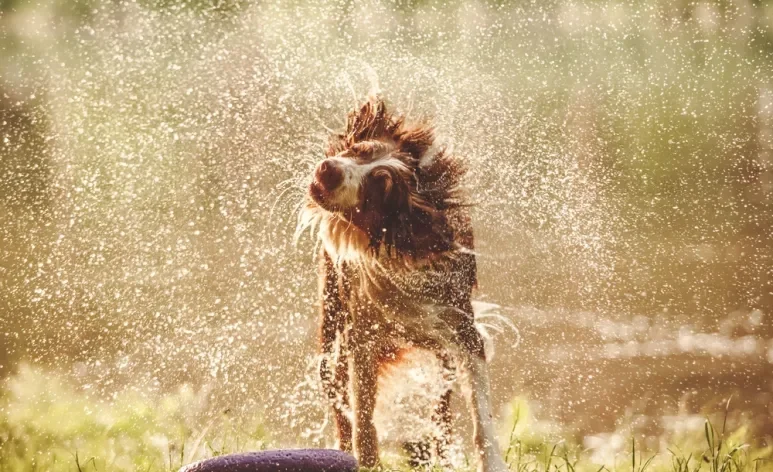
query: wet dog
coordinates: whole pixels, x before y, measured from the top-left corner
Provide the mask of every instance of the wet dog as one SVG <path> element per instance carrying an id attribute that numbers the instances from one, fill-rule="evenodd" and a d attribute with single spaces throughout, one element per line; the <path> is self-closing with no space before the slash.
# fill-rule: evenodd
<path id="1" fill-rule="evenodd" d="M 310 227 L 320 240 L 321 358 L 320 377 L 335 414 L 340 449 L 354 452 L 363 466 L 372 467 L 379 462 L 377 435 L 373 420 L 380 370 L 399 361 L 402 354 L 411 349 L 426 349 L 439 356 L 450 381 L 457 368 L 474 426 L 474 440 L 481 472 L 502 472 L 507 470 L 498 449 L 489 400 L 489 384 L 482 336 L 476 328 L 470 293 L 476 285 L 476 261 L 473 251 L 473 232 L 461 180 L 466 172 L 464 164 L 445 149 L 436 145 L 432 126 L 426 123 L 409 123 L 405 117 L 389 113 L 382 98 L 371 96 L 363 106 L 349 113 L 345 132 L 331 134 L 325 157 L 316 165 L 299 221 L 299 233 Z M 450 388 L 438 401 L 434 419 L 437 425 L 435 450 L 442 463 L 450 432 Z"/>

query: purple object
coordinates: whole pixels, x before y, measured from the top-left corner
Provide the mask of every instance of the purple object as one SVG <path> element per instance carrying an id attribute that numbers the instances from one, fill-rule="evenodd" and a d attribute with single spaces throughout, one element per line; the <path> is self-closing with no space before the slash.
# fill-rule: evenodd
<path id="1" fill-rule="evenodd" d="M 285 449 L 281 450 L 274 450 L 225 455 L 197 462 L 182 467 L 178 472 L 357 472 L 358 466 L 356 459 L 349 454 L 338 450 L 326 449 Z"/>

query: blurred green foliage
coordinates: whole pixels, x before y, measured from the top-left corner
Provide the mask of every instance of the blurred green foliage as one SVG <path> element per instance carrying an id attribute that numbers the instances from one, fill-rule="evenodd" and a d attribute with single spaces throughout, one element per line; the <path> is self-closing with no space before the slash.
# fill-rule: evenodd
<path id="1" fill-rule="evenodd" d="M 78 460 L 81 470 L 120 471 L 151 470 L 172 470 L 184 463 L 234 450 L 248 449 L 257 450 L 264 448 L 268 438 L 259 421 L 238 422 L 225 413 L 218 417 L 202 420 L 201 412 L 208 399 L 205 391 L 196 392 L 183 386 L 175 394 L 149 395 L 137 391 L 125 390 L 106 399 L 90 394 L 89 384 L 77 385 L 53 372 L 23 365 L 17 375 L 7 380 L 0 394 L 0 472 L 17 472 L 38 470 L 53 471 L 73 471 Z"/>

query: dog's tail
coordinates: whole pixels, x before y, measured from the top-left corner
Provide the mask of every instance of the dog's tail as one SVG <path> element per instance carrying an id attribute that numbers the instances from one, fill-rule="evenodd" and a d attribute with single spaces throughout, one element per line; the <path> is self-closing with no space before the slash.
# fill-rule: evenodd
<path id="1" fill-rule="evenodd" d="M 515 337 L 515 341 L 510 348 L 515 349 L 520 344 L 521 338 L 519 330 L 511 320 L 499 313 L 502 307 L 496 304 L 479 301 L 472 301 L 475 323 L 476 328 L 484 340 L 484 349 L 487 362 L 494 358 L 494 336 L 497 334 L 502 334 L 508 329 L 514 333 Z"/>

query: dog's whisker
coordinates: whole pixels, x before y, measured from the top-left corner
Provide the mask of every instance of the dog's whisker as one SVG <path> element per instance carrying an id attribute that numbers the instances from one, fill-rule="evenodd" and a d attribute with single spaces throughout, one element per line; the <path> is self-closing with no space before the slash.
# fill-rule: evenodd
<path id="1" fill-rule="evenodd" d="M 275 185 L 275 188 L 280 188 L 288 186 L 294 186 L 292 185 L 298 186 L 299 178 L 295 177 L 291 177 L 282 181 L 281 181 Z"/>
<path id="2" fill-rule="evenodd" d="M 280 192 L 277 196 L 271 208 L 267 219 L 267 223 L 269 227 L 273 227 L 273 217 L 275 210 L 277 206 L 280 202 L 283 196 L 292 191 L 297 189 L 291 186 L 290 186 Z M 273 232 L 269 232 L 268 236 L 269 238 L 269 242 L 272 242 L 273 238 Z"/>

